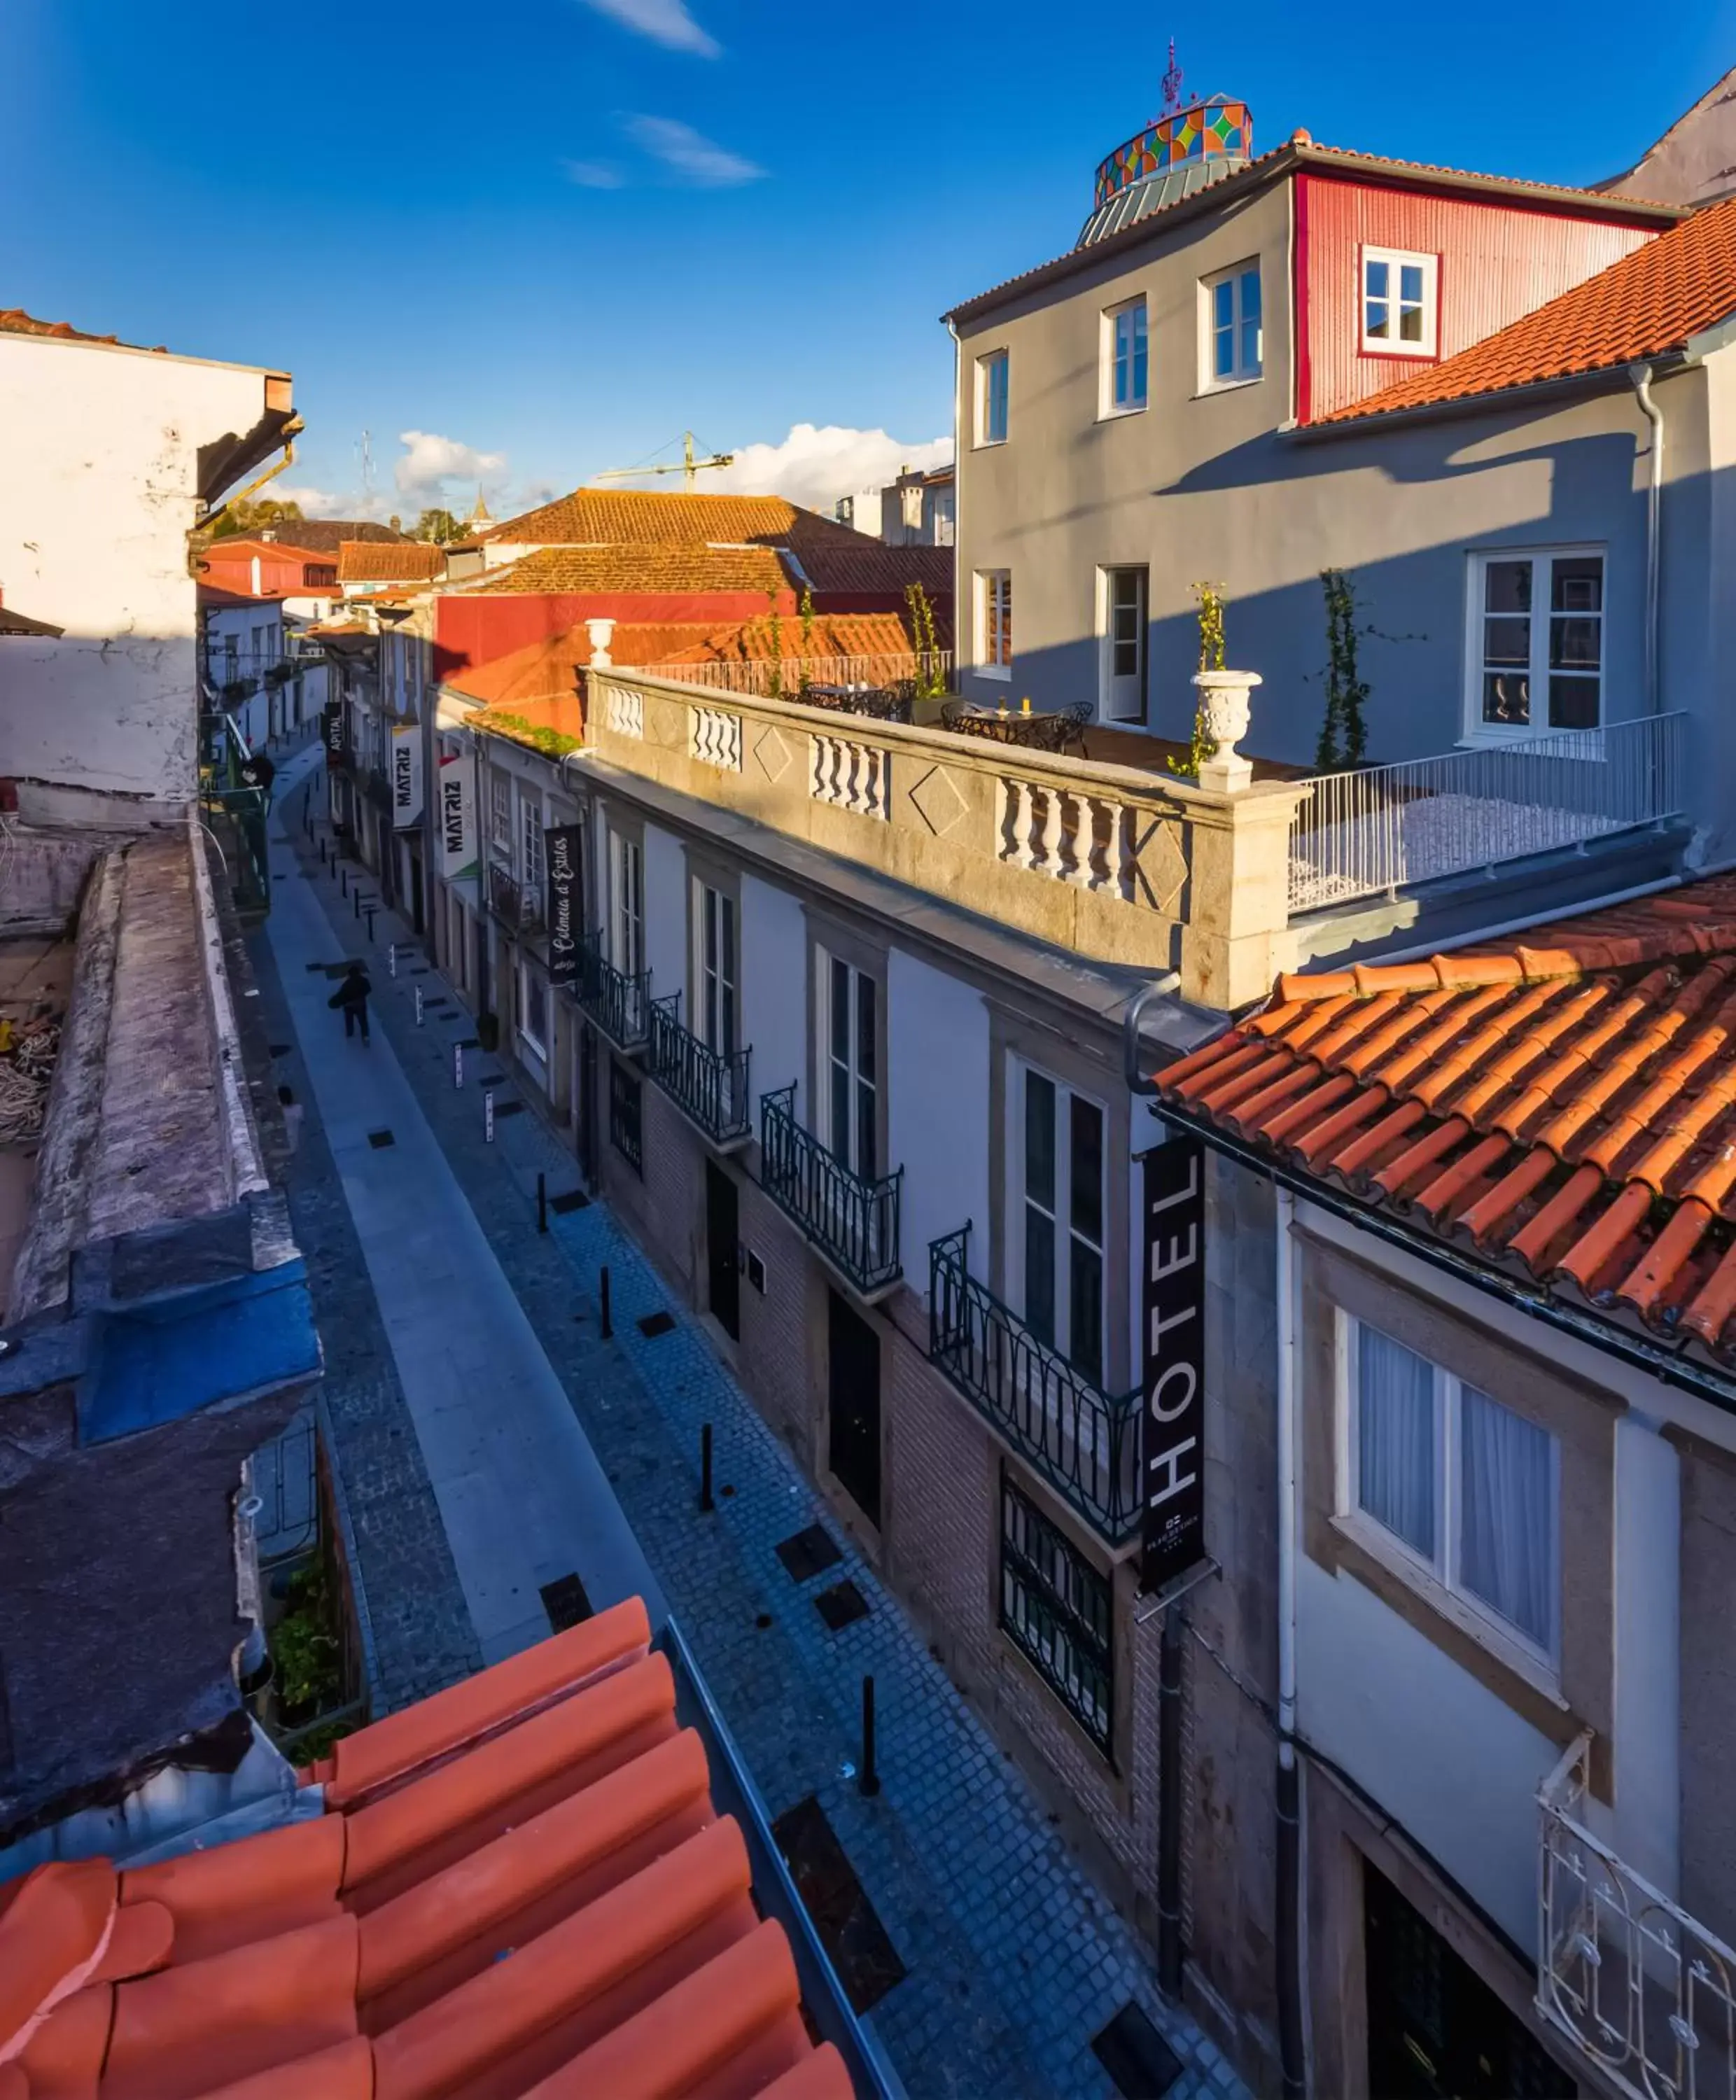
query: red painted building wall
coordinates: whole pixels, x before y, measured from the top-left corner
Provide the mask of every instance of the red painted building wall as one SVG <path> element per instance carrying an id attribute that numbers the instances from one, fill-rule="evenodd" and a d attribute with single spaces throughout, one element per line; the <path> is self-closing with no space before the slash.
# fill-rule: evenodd
<path id="1" fill-rule="evenodd" d="M 692 624 L 729 627 L 766 615 L 769 608 L 762 593 L 597 593 L 562 594 L 520 593 L 440 594 L 435 602 L 435 676 L 440 679 L 465 668 L 479 666 L 596 617 L 612 618 L 621 623 Z M 777 611 L 787 619 L 797 616 L 797 602 L 793 590 L 780 593 Z"/>
<path id="2" fill-rule="evenodd" d="M 1657 227 L 1623 219 L 1614 202 L 1608 218 L 1569 216 L 1553 208 L 1430 194 L 1304 172 L 1295 177 L 1298 334 L 1297 415 L 1304 423 L 1379 391 L 1417 368 L 1469 347 L 1619 260 L 1656 234 Z M 1429 360 L 1363 351 L 1360 317 L 1361 252 L 1365 245 L 1439 257 L 1438 356 Z"/>

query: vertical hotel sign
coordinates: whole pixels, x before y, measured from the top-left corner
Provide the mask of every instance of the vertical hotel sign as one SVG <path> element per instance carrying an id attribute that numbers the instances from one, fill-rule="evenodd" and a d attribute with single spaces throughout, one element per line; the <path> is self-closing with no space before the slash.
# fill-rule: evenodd
<path id="1" fill-rule="evenodd" d="M 423 800 L 422 732 L 419 724 L 393 725 L 391 734 L 391 764 L 394 826 L 397 830 L 413 827 L 422 821 Z"/>
<path id="2" fill-rule="evenodd" d="M 1141 1590 L 1159 1590 L 1204 1558 L 1204 1233 L 1202 1145 L 1195 1136 L 1178 1135 L 1143 1154 L 1143 1363 L 1141 1473 L 1142 1489 Z"/>
<path id="3" fill-rule="evenodd" d="M 478 873 L 472 767 L 466 756 L 454 752 L 440 757 L 437 786 L 442 877 L 449 881 L 473 879 Z"/>
<path id="4" fill-rule="evenodd" d="M 559 985 L 574 982 L 577 974 L 578 938 L 577 930 L 580 910 L 581 827 L 576 823 L 566 823 L 545 831 L 546 911 L 548 949 L 548 975 L 552 984 Z"/>

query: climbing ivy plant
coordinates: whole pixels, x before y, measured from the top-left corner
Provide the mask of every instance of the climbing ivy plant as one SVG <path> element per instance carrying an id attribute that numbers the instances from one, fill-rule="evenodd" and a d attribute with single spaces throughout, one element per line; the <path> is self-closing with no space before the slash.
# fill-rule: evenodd
<path id="1" fill-rule="evenodd" d="M 1328 569 L 1321 572 L 1327 618 L 1327 655 L 1325 710 L 1315 757 L 1316 770 L 1325 772 L 1354 769 L 1366 762 L 1367 730 L 1364 710 L 1371 688 L 1358 674 L 1357 610 L 1354 587 L 1344 571 Z"/>
<path id="2" fill-rule="evenodd" d="M 805 698 L 811 685 L 811 664 L 815 618 L 811 589 L 804 585 L 799 606 L 799 618 L 802 641 L 802 657 L 798 673 L 797 698 Z"/>
<path id="3" fill-rule="evenodd" d="M 1225 604 L 1222 585 L 1203 581 L 1190 585 L 1197 605 L 1199 637 L 1199 670 L 1222 670 L 1226 665 Z M 1217 744 L 1206 735 L 1203 697 L 1198 701 L 1189 752 L 1186 759 L 1168 758 L 1168 770 L 1178 777 L 1197 779 L 1202 765 L 1216 753 Z"/>
<path id="4" fill-rule="evenodd" d="M 915 684 L 917 698 L 930 700 L 944 695 L 947 681 L 940 664 L 934 611 L 921 584 L 914 581 L 907 586 L 905 593 L 917 664 Z"/>
<path id="5" fill-rule="evenodd" d="M 778 604 L 778 591 L 770 588 L 766 593 L 767 608 L 766 629 L 770 643 L 770 666 L 767 690 L 771 697 L 781 697 L 783 687 L 783 648 L 782 620 Z"/>

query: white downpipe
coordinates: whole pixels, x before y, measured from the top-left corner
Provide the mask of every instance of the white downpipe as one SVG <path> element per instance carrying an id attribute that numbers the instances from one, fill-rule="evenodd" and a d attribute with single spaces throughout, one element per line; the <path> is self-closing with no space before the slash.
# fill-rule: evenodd
<path id="1" fill-rule="evenodd" d="M 1274 1189 L 1276 1208 L 1277 1460 L 1278 1463 L 1278 1696 L 1281 1761 L 1293 1755 L 1296 1698 L 1296 1361 L 1294 1220 L 1296 1196 L 1281 1185 Z"/>
<path id="2" fill-rule="evenodd" d="M 1661 503 L 1664 459 L 1664 427 L 1662 412 L 1650 390 L 1654 369 L 1649 363 L 1636 362 L 1628 368 L 1638 408 L 1650 426 L 1648 494 L 1644 648 L 1644 694 L 1645 714 L 1654 717 L 1660 710 L 1660 615 Z"/>

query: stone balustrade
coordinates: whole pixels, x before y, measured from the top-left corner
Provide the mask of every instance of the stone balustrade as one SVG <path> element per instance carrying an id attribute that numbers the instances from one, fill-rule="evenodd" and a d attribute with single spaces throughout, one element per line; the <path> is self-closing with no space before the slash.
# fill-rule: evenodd
<path id="1" fill-rule="evenodd" d="M 1159 772 L 1038 752 L 947 731 L 850 716 L 775 698 L 708 692 L 700 704 L 691 684 L 616 667 L 590 672 L 590 749 L 604 763 L 697 802 L 727 810 L 1011 928 L 1088 957 L 1151 973 L 1179 970 L 1186 996 L 1227 1009 L 1266 995 L 1276 973 L 1297 960 L 1288 915 L 1288 837 L 1292 815 L 1310 792 L 1305 783 L 1259 783 L 1233 792 L 1204 788 Z"/>

